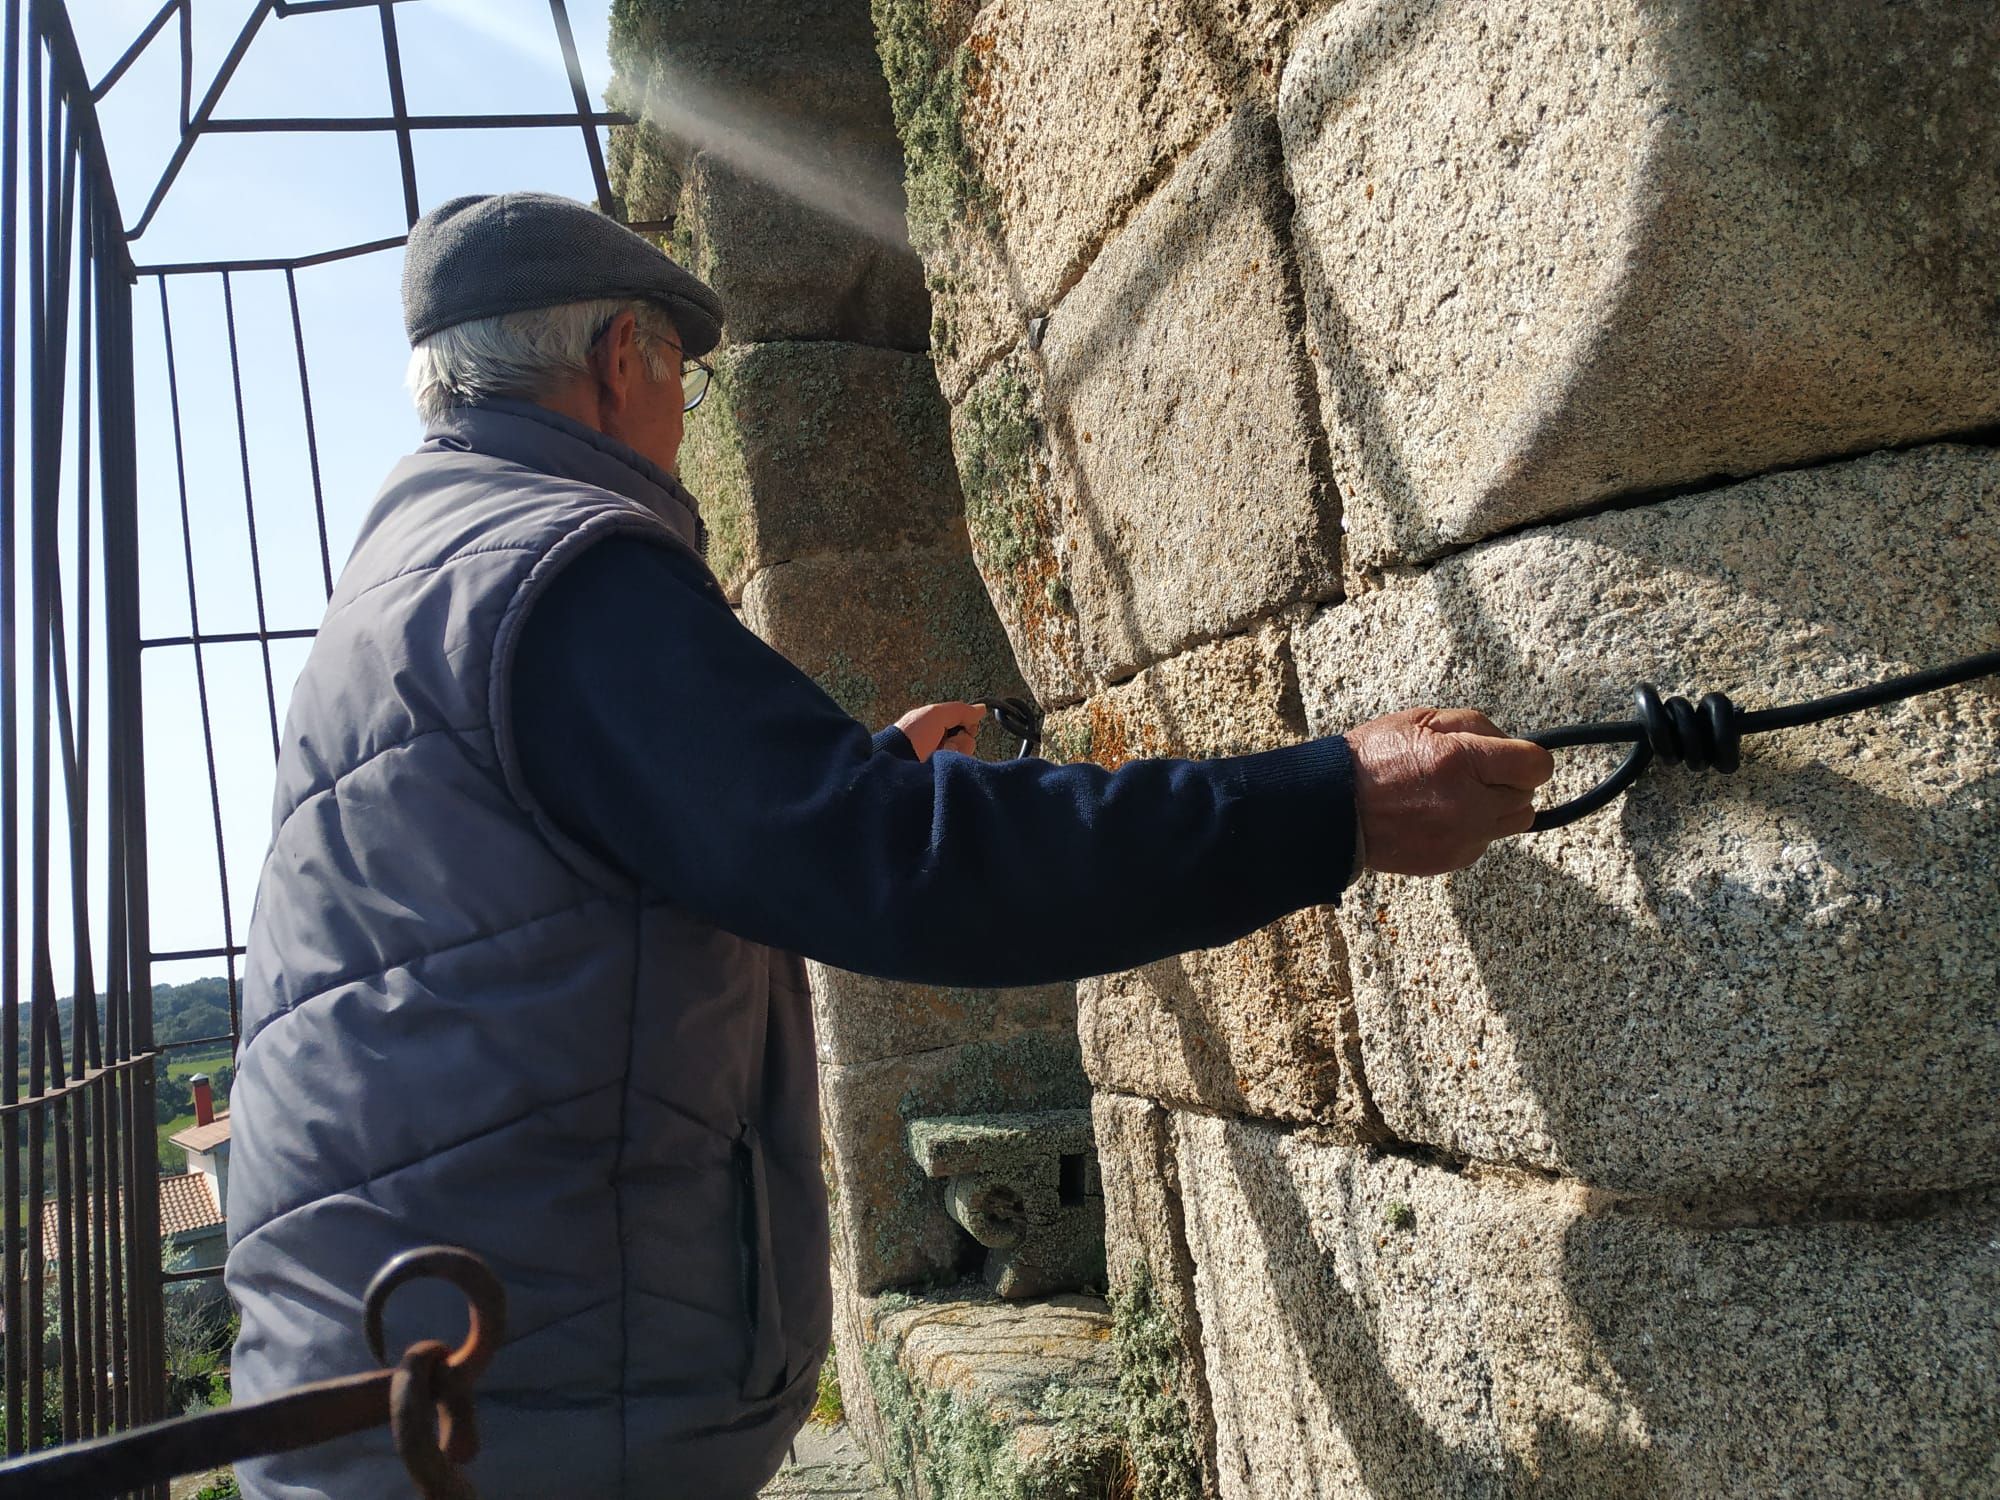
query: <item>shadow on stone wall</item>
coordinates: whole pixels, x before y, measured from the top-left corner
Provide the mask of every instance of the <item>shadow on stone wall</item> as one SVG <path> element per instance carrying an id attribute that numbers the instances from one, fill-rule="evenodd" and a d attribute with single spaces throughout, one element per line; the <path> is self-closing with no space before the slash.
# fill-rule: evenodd
<path id="1" fill-rule="evenodd" d="M 1360 1493 L 1374 1500 L 1435 1500 L 1439 1497 L 1603 1496 L 1661 1494 L 1665 1477 L 1657 1458 L 1616 1426 L 1594 1436 L 1552 1418 L 1533 1423 L 1532 1437 L 1499 1450 L 1482 1428 L 1491 1426 L 1494 1382 L 1476 1332 L 1434 1351 L 1437 1365 L 1459 1364 L 1436 1375 L 1426 1412 L 1411 1395 L 1429 1373 L 1421 1360 L 1392 1370 L 1382 1351 L 1398 1340 L 1383 1326 L 1379 1310 L 1348 1284 L 1357 1265 L 1373 1260 L 1380 1215 L 1350 1198 L 1337 1215 L 1304 1202 L 1280 1161 L 1240 1135 L 1229 1143 L 1227 1161 L 1251 1214 L 1264 1300 L 1284 1319 L 1283 1334 L 1299 1360 L 1268 1388 L 1255 1390 L 1259 1431 L 1305 1433 L 1334 1418 L 1349 1459 L 1339 1465 L 1295 1436 L 1225 1459 L 1259 1486 L 1243 1493 Z M 1441 1386 L 1472 1393 L 1457 1442 L 1437 1429 Z M 1294 1443 L 1325 1466 L 1279 1476 L 1272 1473 L 1272 1460 Z M 1477 1321 L 1477 1310 L 1468 1308 L 1443 1322 Z M 1304 1389 L 1287 1389 L 1286 1375 L 1304 1380 Z M 1321 1248 L 1331 1232 L 1343 1243 Z M 1460 1288 L 1441 1288 L 1447 1301 Z"/>

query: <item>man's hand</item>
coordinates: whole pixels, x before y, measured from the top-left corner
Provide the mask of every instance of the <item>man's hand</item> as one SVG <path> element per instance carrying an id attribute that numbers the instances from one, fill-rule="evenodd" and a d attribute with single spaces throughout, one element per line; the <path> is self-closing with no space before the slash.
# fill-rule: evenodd
<path id="1" fill-rule="evenodd" d="M 1484 715 L 1469 709 L 1415 709 L 1387 715 L 1364 724 L 1346 734 L 1355 765 L 1357 806 L 1367 868 L 1388 873 L 1432 876 L 1468 866 L 1498 837 L 1527 832 L 1534 815 L 1531 793 L 1553 775 L 1552 754 L 1531 742 L 1506 738 Z"/>
<path id="2" fill-rule="evenodd" d="M 971 755 L 974 751 L 979 728 L 988 711 L 982 706 L 964 702 L 950 702 L 931 705 L 912 710 L 901 717 L 896 724 L 910 741 L 920 761 L 927 761 L 937 749 L 948 749 Z"/>

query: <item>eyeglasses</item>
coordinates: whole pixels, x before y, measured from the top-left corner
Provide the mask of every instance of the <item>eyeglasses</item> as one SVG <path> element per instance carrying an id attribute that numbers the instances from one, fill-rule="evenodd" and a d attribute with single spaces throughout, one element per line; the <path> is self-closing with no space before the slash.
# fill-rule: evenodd
<path id="1" fill-rule="evenodd" d="M 692 412 L 703 400 L 709 392 L 714 376 L 712 367 L 699 358 L 683 357 L 681 372 L 684 395 L 683 412 Z"/>

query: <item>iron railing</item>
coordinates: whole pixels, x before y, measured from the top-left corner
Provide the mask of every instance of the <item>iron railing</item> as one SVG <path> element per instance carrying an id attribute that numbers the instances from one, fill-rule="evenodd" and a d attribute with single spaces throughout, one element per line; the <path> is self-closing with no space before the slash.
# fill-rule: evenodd
<path id="1" fill-rule="evenodd" d="M 0 573 L 0 1052 L 0 1186 L 8 1211 L 0 1235 L 7 1452 L 95 1435 L 161 1414 L 163 1357 L 139 657 L 131 275 L 116 194 L 68 15 L 50 0 L 5 0 L 4 137 L 0 162 L 0 532 L 8 552 Z M 61 1016 L 51 938 L 60 923 L 70 929 L 69 1024 Z M 67 890 L 56 890 L 56 854 L 67 862 Z M 105 932 L 93 933 L 93 906 L 101 908 Z"/>
<path id="2" fill-rule="evenodd" d="M 313 636 L 310 623 L 279 618 L 267 593 L 239 335 L 239 297 L 251 278 L 282 278 L 303 420 L 303 453 L 321 586 L 330 595 L 339 559 L 328 526 L 298 276 L 311 267 L 397 249 L 406 237 L 380 234 L 308 253 L 139 264 L 135 252 L 202 139 L 243 135 L 393 133 L 406 228 L 423 209 L 414 141 L 422 131 L 576 130 L 600 208 L 614 210 L 599 130 L 626 118 L 591 105 L 564 0 L 549 0 L 554 44 L 568 76 L 574 112 L 423 115 L 408 110 L 396 10 L 423 0 L 256 0 L 211 81 L 196 93 L 193 0 L 166 0 L 93 84 L 62 0 L 0 0 L 0 132 L 0 544 L 0 1045 L 10 1059 L 0 1086 L 0 1317 L 4 1317 L 4 1449 L 8 1455 L 102 1436 L 167 1416 L 164 1288 L 218 1271 L 162 1268 L 154 1067 L 166 1051 L 236 1045 L 243 932 L 229 884 L 225 799 L 266 794 L 228 785 L 219 768 L 208 653 L 257 646 L 264 714 L 244 729 L 278 748 L 282 684 L 270 648 Z M 191 662 L 220 900 L 207 941 L 163 951 L 150 946 L 142 662 L 179 651 Z M 386 116 L 227 117 L 218 107 L 263 28 L 275 22 L 364 7 L 377 10 L 391 109 Z M 182 293 L 196 278 L 218 288 L 232 383 L 238 494 L 215 493 L 190 482 L 177 337 L 189 315 Z M 172 151 L 133 221 L 124 219 L 97 109 L 148 51 L 178 38 L 179 104 Z M 142 394 L 165 411 L 181 556 L 141 555 L 135 320 L 157 307 L 164 382 Z M 251 541 L 244 591 L 255 605 L 255 630 L 203 630 L 195 560 L 204 520 L 226 507 L 239 514 Z M 155 965 L 208 959 L 224 970 L 230 1006 L 227 1034 L 156 1044 L 151 995 Z M 151 589 L 186 590 L 186 629 L 146 635 L 140 620 L 141 571 Z M 244 238 L 262 222 L 246 210 Z"/>

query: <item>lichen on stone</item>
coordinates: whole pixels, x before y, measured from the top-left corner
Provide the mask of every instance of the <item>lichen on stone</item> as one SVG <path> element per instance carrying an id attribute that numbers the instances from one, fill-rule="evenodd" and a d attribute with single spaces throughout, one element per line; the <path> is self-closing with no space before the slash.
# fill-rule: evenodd
<path id="1" fill-rule="evenodd" d="M 836 650 L 831 654 L 822 668 L 812 674 L 821 689 L 848 713 L 865 717 L 872 716 L 877 704 L 879 689 L 875 679 L 855 663 L 843 652 Z"/>
<path id="2" fill-rule="evenodd" d="M 1043 752 L 1045 758 L 1057 763 L 1072 763 L 1091 759 L 1093 748 L 1092 724 L 1084 713 L 1072 711 L 1052 716 L 1045 722 Z"/>
<path id="3" fill-rule="evenodd" d="M 1016 571 L 1025 567 L 1046 547 L 1046 532 L 1035 509 L 1031 465 L 1041 436 L 1027 385 L 1016 370 L 1003 366 L 968 393 L 955 414 L 954 442 L 969 528 L 984 571 Z"/>
<path id="4" fill-rule="evenodd" d="M 1133 1471 L 1135 1500 L 1201 1500 L 1200 1464 L 1183 1395 L 1185 1352 L 1180 1333 L 1155 1296 L 1151 1270 L 1143 1261 L 1133 1261 L 1111 1298 L 1113 1337 L 1119 1365 L 1119 1393 L 1125 1441 Z"/>

